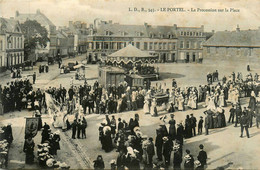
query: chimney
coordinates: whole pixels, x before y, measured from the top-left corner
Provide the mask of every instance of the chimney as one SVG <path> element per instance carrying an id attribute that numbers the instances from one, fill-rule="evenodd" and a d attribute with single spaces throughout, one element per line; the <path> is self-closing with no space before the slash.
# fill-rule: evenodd
<path id="1" fill-rule="evenodd" d="M 215 33 L 215 30 L 212 30 L 212 33 Z"/>
<path id="2" fill-rule="evenodd" d="M 89 26 L 92 30 L 93 28 L 93 24 L 90 24 Z"/>
<path id="3" fill-rule="evenodd" d="M 236 32 L 240 32 L 239 24 L 238 26 L 237 24 Z"/>
<path id="4" fill-rule="evenodd" d="M 174 24 L 173 27 L 176 31 L 177 28 L 177 24 Z"/>
<path id="5" fill-rule="evenodd" d="M 19 15 L 19 11 L 16 11 L 15 16 L 16 17 L 20 16 Z"/>
<path id="6" fill-rule="evenodd" d="M 203 32 L 204 30 L 204 25 L 201 25 L 201 28 Z"/>
<path id="7" fill-rule="evenodd" d="M 112 20 L 109 20 L 109 24 L 112 24 Z"/>
<path id="8" fill-rule="evenodd" d="M 14 17 L 10 17 L 11 20 L 14 20 Z"/>
<path id="9" fill-rule="evenodd" d="M 146 23 L 144 23 L 144 26 L 147 27 L 149 25 Z"/>

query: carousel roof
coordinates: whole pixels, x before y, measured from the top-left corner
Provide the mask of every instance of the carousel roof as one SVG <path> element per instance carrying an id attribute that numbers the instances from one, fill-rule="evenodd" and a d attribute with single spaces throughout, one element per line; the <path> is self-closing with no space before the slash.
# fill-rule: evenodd
<path id="1" fill-rule="evenodd" d="M 139 49 L 135 47 L 131 44 L 129 44 L 129 45 L 110 55 L 107 56 L 110 57 L 156 57 L 151 55 L 148 52 L 142 51 Z"/>

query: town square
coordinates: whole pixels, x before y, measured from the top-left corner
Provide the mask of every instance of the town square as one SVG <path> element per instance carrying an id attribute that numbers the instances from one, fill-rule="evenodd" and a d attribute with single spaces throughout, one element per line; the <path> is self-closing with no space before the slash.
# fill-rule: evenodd
<path id="1" fill-rule="evenodd" d="M 65 7 L 67 3 L 83 10 L 82 4 L 92 6 L 90 2 L 43 2 L 39 0 L 35 2 L 26 2 L 37 9 L 15 8 L 0 17 L 0 79 L 0 102 L 0 168 L 9 169 L 177 169 L 258 169 L 260 165 L 258 160 L 260 151 L 258 144 L 260 137 L 259 125 L 260 119 L 260 29 L 257 25 L 245 26 L 243 22 L 237 22 L 226 30 L 221 27 L 209 31 L 208 25 L 198 19 L 197 24 L 184 24 L 180 22 L 168 25 L 163 22 L 155 24 L 144 18 L 142 23 L 118 22 L 112 18 L 99 19 L 104 15 L 93 15 L 94 19 L 71 18 L 65 22 L 67 26 L 54 25 L 56 20 L 45 8 L 41 8 L 40 4 L 59 5 Z M 1 9 L 9 8 L 13 3 L 0 1 Z M 113 10 L 115 2 L 101 1 Z M 244 4 L 239 1 L 236 6 Z M 125 10 L 130 13 L 128 5 Z M 199 8 L 210 8 L 205 5 Z M 68 17 L 72 12 L 63 16 Z M 260 5 L 257 1 L 254 5 Z"/>

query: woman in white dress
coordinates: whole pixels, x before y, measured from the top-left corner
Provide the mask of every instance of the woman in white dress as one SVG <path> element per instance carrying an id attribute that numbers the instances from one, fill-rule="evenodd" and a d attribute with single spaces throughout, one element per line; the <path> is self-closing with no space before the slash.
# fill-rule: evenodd
<path id="1" fill-rule="evenodd" d="M 215 100 L 215 98 L 213 94 L 212 94 L 209 101 L 209 105 L 207 106 L 207 110 L 211 110 L 212 111 L 216 109 Z"/>
<path id="2" fill-rule="evenodd" d="M 158 115 L 157 110 L 157 106 L 156 99 L 153 99 L 151 106 L 151 111 L 150 109 L 151 116 L 157 116 Z"/>
<path id="3" fill-rule="evenodd" d="M 145 100 L 144 103 L 143 110 L 145 114 L 150 114 L 149 101 L 150 100 Z"/>
<path id="4" fill-rule="evenodd" d="M 189 108 L 192 108 L 192 104 L 193 96 L 192 91 L 191 91 L 188 98 L 187 105 Z"/>
<path id="5" fill-rule="evenodd" d="M 184 109 L 184 98 L 182 94 L 180 94 L 178 98 L 178 109 L 179 111 L 183 111 Z"/>
<path id="6" fill-rule="evenodd" d="M 192 99 L 191 108 L 194 110 L 198 109 L 197 108 L 197 97 L 195 92 L 194 91 L 192 95 Z"/>
<path id="7" fill-rule="evenodd" d="M 210 98 L 209 91 L 207 91 L 206 94 L 205 102 L 205 106 L 208 106 Z"/>
<path id="8" fill-rule="evenodd" d="M 220 107 L 225 107 L 226 105 L 226 103 L 224 95 L 224 90 L 221 90 L 221 92 L 219 96 L 218 105 Z"/>

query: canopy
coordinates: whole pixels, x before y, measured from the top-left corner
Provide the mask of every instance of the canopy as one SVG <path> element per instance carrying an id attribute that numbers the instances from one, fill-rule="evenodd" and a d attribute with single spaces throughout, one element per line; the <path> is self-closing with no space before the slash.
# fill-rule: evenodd
<path id="1" fill-rule="evenodd" d="M 120 49 L 120 50 L 116 52 L 111 54 L 112 55 L 108 55 L 108 57 L 128 57 L 143 58 L 153 58 L 157 56 L 153 56 L 148 53 L 149 52 L 142 51 L 139 49 L 135 47 L 131 44 L 129 44 L 129 45 L 122 49 Z"/>
<path id="2" fill-rule="evenodd" d="M 75 65 L 73 68 L 75 69 L 83 67 L 86 67 L 82 64 L 77 64 L 79 65 Z"/>

